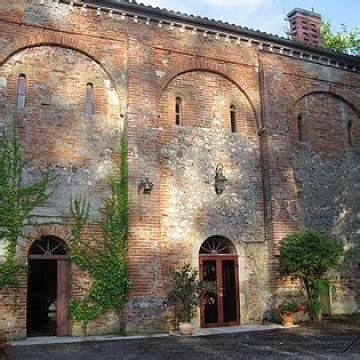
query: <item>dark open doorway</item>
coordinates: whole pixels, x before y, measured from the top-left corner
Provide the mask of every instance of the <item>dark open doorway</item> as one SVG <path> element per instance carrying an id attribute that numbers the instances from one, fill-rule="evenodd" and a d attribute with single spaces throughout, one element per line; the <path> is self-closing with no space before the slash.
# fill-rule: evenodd
<path id="1" fill-rule="evenodd" d="M 45 236 L 34 242 L 29 251 L 29 265 L 28 286 L 27 309 L 27 332 L 28 336 L 64 336 L 69 335 L 69 318 L 68 313 L 69 291 L 69 264 L 67 260 L 66 250 L 63 241 L 57 237 L 49 236 Z"/>
<path id="2" fill-rule="evenodd" d="M 57 260 L 29 260 L 28 294 L 27 321 L 28 336 L 56 336 L 56 310 L 57 288 Z"/>

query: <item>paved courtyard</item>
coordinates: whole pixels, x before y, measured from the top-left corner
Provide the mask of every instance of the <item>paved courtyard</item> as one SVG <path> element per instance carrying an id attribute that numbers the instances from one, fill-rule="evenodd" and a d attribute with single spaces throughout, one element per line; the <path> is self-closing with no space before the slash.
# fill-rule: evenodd
<path id="1" fill-rule="evenodd" d="M 217 359 L 327 359 L 360 359 L 360 329 L 345 329 L 341 328 L 337 329 L 298 328 L 289 330 L 283 329 L 278 329 L 259 332 L 253 332 L 195 337 L 188 338 L 175 336 L 157 338 L 129 339 L 115 341 L 95 342 L 87 342 L 66 344 L 15 346 L 11 352 L 11 360 L 76 360 L 139 359 L 204 359 L 208 360 Z"/>

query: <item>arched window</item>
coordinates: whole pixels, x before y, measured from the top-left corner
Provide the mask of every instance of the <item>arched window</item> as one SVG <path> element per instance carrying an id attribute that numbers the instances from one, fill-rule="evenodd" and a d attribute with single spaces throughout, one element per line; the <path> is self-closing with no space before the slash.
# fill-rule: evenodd
<path id="1" fill-rule="evenodd" d="M 93 114 L 94 112 L 94 87 L 92 83 L 88 83 L 86 87 L 86 107 L 85 111 L 88 116 Z"/>
<path id="2" fill-rule="evenodd" d="M 175 124 L 178 126 L 182 126 L 183 124 L 183 101 L 181 97 L 176 97 L 175 102 Z"/>
<path id="3" fill-rule="evenodd" d="M 200 255 L 235 255 L 236 251 L 231 241 L 223 237 L 219 236 L 213 236 L 209 238 L 201 245 L 200 251 Z"/>
<path id="4" fill-rule="evenodd" d="M 236 107 L 235 105 L 231 105 L 230 108 L 230 113 L 231 129 L 232 133 L 236 133 L 237 132 L 236 119 Z"/>
<path id="5" fill-rule="evenodd" d="M 53 256 L 60 255 L 66 255 L 66 249 L 62 240 L 54 236 L 43 236 L 32 244 L 29 250 L 29 255 Z"/>
<path id="6" fill-rule="evenodd" d="M 23 109 L 25 108 L 26 90 L 26 75 L 24 74 L 20 74 L 18 78 L 17 87 L 17 106 L 19 109 Z"/>
<path id="7" fill-rule="evenodd" d="M 347 133 L 348 143 L 351 148 L 353 145 L 353 134 L 352 132 L 353 124 L 351 120 L 349 120 L 347 124 Z"/>
<path id="8" fill-rule="evenodd" d="M 304 142 L 304 116 L 301 114 L 299 114 L 297 118 L 298 134 L 299 143 L 300 142 Z"/>

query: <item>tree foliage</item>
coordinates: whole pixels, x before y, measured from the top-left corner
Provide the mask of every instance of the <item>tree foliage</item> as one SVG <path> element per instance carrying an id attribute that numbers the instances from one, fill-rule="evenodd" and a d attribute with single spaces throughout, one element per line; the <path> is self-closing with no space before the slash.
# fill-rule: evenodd
<path id="1" fill-rule="evenodd" d="M 127 146 L 124 134 L 121 139 L 120 150 L 120 162 L 115 172 L 109 179 L 110 195 L 105 201 L 103 211 L 104 219 L 102 225 L 102 243 L 95 248 L 81 240 L 81 235 L 88 221 L 89 216 L 90 204 L 86 198 L 76 198 L 71 201 L 71 210 L 74 221 L 72 228 L 72 239 L 70 245 L 70 255 L 73 262 L 92 275 L 93 280 L 91 288 L 83 299 L 72 299 L 70 306 L 71 317 L 80 323 L 85 334 L 90 321 L 95 319 L 110 310 L 115 311 L 119 318 L 121 332 L 122 320 L 122 310 L 127 300 L 130 284 L 128 272 L 127 246 L 128 232 L 128 179 Z"/>
<path id="2" fill-rule="evenodd" d="M 343 244 L 337 241 L 324 233 L 311 231 L 304 231 L 289 235 L 282 240 L 280 252 L 280 260 L 282 275 L 295 277 L 300 280 L 304 288 L 308 301 L 308 306 L 311 320 L 316 319 L 319 315 L 321 308 L 320 297 L 329 284 L 329 280 L 328 275 L 330 270 L 335 269 L 339 266 L 344 252 Z"/>
<path id="3" fill-rule="evenodd" d="M 346 24 L 341 24 L 341 31 L 334 32 L 330 21 L 322 21 L 321 28 L 321 34 L 322 46 L 326 48 L 331 49 L 343 53 L 347 53 L 358 56 L 360 55 L 360 29 L 356 28 L 350 31 L 348 29 Z"/>
<path id="4" fill-rule="evenodd" d="M 50 175 L 49 170 L 42 171 L 38 179 L 27 183 L 24 180 L 24 173 L 28 164 L 25 160 L 19 143 L 17 129 L 12 125 L 9 130 L 5 134 L 0 147 L 0 237 L 6 244 L 6 257 L 5 262 L 0 268 L 0 288 L 6 285 L 17 285 L 16 273 L 18 269 L 15 259 L 17 242 L 22 235 L 23 227 L 31 221 L 33 210 L 50 197 L 52 193 L 49 189 L 53 179 Z"/>

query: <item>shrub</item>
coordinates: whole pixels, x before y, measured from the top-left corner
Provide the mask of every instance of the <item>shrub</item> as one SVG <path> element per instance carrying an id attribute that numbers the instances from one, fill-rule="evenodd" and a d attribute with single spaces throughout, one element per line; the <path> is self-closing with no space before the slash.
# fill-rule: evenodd
<path id="1" fill-rule="evenodd" d="M 324 233 L 312 231 L 302 231 L 287 236 L 282 240 L 280 252 L 280 259 L 281 271 L 283 276 L 292 276 L 300 280 L 306 294 L 308 302 L 309 315 L 311 320 L 319 319 L 322 307 L 320 298 L 324 291 L 328 288 L 329 284 L 328 274 L 330 270 L 335 269 L 339 266 L 344 252 L 343 244 Z"/>

